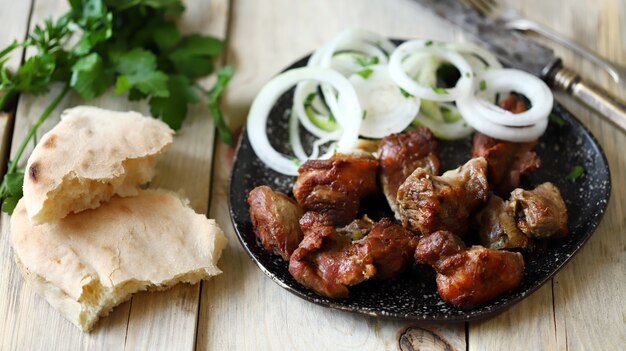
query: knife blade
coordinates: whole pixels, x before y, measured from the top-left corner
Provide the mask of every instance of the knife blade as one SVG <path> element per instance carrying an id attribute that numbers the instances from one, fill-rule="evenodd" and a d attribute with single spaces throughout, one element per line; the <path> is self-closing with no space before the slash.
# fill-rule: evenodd
<path id="1" fill-rule="evenodd" d="M 502 24 L 490 18 L 483 16 L 469 6 L 458 0 L 415 0 L 420 4 L 454 25 L 463 29 L 463 34 L 470 40 L 479 44 L 494 53 L 505 66 L 523 70 L 533 74 L 547 82 L 552 88 L 564 91 L 596 110 L 603 117 L 613 123 L 626 133 L 626 109 L 606 92 L 581 78 L 575 71 L 563 66 L 562 62 L 550 48 L 544 46 L 517 32 L 506 29 Z"/>

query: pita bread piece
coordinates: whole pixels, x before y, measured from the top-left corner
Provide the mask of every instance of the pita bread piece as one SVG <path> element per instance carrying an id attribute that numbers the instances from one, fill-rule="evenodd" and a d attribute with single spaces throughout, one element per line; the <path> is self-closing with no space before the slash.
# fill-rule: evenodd
<path id="1" fill-rule="evenodd" d="M 18 204 L 11 219 L 11 240 L 16 262 L 27 282 L 67 319 L 85 331 L 90 330 L 99 318 L 108 314 L 113 307 L 129 299 L 133 293 L 144 290 L 163 290 L 181 282 L 194 284 L 201 280 L 221 273 L 216 264 L 226 243 L 226 239 L 216 222 L 194 212 L 175 195 L 164 191 L 139 191 L 138 197 L 116 197 L 96 209 L 73 214 L 55 222 L 34 226 L 28 220 L 23 198 Z"/>
<path id="2" fill-rule="evenodd" d="M 95 208 L 116 194 L 123 196 L 133 196 L 137 194 L 137 187 L 152 179 L 157 158 L 169 147 L 173 139 L 173 132 L 164 122 L 133 112 L 116 112 L 88 106 L 80 106 L 63 111 L 60 123 L 43 136 L 28 160 L 24 182 L 24 203 L 32 224 L 40 224 L 62 218 L 70 213 Z"/>

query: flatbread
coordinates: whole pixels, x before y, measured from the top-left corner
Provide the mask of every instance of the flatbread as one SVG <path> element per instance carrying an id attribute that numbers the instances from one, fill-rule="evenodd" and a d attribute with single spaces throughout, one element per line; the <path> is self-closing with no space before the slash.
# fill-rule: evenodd
<path id="1" fill-rule="evenodd" d="M 137 187 L 151 180 L 154 175 L 154 169 L 157 159 L 173 142 L 173 132 L 164 122 L 133 112 L 116 112 L 89 106 L 80 106 L 66 110 L 62 114 L 60 123 L 43 136 L 28 160 L 24 182 L 24 203 L 32 224 L 40 224 L 65 217 L 69 213 L 95 208 L 116 194 L 122 196 L 133 196 L 137 194 Z"/>
<path id="2" fill-rule="evenodd" d="M 50 223 L 34 226 L 29 222 L 23 198 L 18 204 L 11 219 L 11 241 L 17 263 L 26 281 L 67 319 L 85 331 L 90 330 L 99 318 L 108 314 L 113 307 L 130 298 L 133 293 L 144 290 L 159 290 L 166 289 L 180 282 L 195 284 L 199 281 L 221 273 L 216 264 L 226 243 L 224 234 L 214 221 L 196 213 L 173 193 L 157 190 L 139 190 L 137 197 L 114 197 L 96 209 L 69 215 L 63 219 Z"/>

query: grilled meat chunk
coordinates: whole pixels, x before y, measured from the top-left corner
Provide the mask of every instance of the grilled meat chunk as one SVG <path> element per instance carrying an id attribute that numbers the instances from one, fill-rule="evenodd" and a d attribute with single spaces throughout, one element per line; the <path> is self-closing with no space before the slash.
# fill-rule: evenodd
<path id="1" fill-rule="evenodd" d="M 373 226 L 374 226 L 375 222 L 370 219 L 366 214 L 360 219 L 356 219 L 347 225 L 336 229 L 339 234 L 344 235 L 350 237 L 352 241 L 359 240 L 363 238 L 371 231 Z"/>
<path id="2" fill-rule="evenodd" d="M 386 279 L 391 278 L 399 274 L 413 262 L 413 255 L 419 238 L 415 236 L 412 232 L 386 218 L 384 218 L 375 224 L 369 234 L 362 240 L 354 243 L 354 247 L 363 247 L 368 251 L 373 260 L 376 270 L 375 279 Z"/>
<path id="3" fill-rule="evenodd" d="M 303 235 L 299 225 L 299 220 L 303 213 L 294 200 L 279 192 L 274 192 L 269 186 L 259 186 L 250 191 L 247 201 L 250 208 L 250 215 L 254 233 L 261 242 L 264 249 L 272 253 L 280 256 L 287 261 L 302 239 Z"/>
<path id="4" fill-rule="evenodd" d="M 294 195 L 301 207 L 306 211 L 313 211 L 328 214 L 335 225 L 342 226 L 351 222 L 357 215 L 361 199 L 377 191 L 377 176 L 378 160 L 366 153 L 359 154 L 336 154 L 328 160 L 310 160 L 304 163 L 298 170 L 299 176 L 293 188 Z"/>
<path id="5" fill-rule="evenodd" d="M 487 163 L 484 158 L 480 157 L 470 160 L 459 168 L 447 172 L 440 176 L 432 176 L 427 169 L 419 168 L 414 171 L 399 188 L 398 193 L 399 212 L 403 226 L 413 231 L 418 231 L 425 235 L 441 230 L 446 230 L 461 236 L 468 231 L 470 215 L 488 200 Z"/>
<path id="6" fill-rule="evenodd" d="M 289 272 L 300 283 L 321 295 L 332 298 L 346 298 L 349 293 L 348 287 L 373 278 L 385 279 L 400 273 L 412 261 L 412 257 L 417 241 L 413 234 L 388 220 L 384 219 L 373 225 L 368 235 L 361 240 L 353 241 L 348 232 L 337 231 L 328 215 L 314 212 L 308 212 L 300 219 L 300 224 L 305 236 L 298 248 L 291 256 L 289 267 Z M 361 224 L 355 227 L 362 228 Z"/>
<path id="7" fill-rule="evenodd" d="M 439 174 L 439 160 L 436 154 L 437 150 L 437 143 L 431 132 L 428 128 L 420 128 L 406 133 L 392 134 L 383 138 L 378 150 L 378 156 L 380 161 L 379 170 L 380 179 L 382 184 L 383 191 L 391 208 L 395 214 L 396 218 L 399 219 L 397 200 L 397 192 L 399 187 L 416 168 L 424 168 L 433 175 Z"/>
<path id="8" fill-rule="evenodd" d="M 497 195 L 492 195 L 487 205 L 476 217 L 477 223 L 479 227 L 479 234 L 481 242 L 485 247 L 496 250 L 503 249 L 526 249 L 529 244 L 529 238 L 518 229 L 515 214 L 515 208 L 509 201 L 505 201 Z"/>
<path id="9" fill-rule="evenodd" d="M 418 261 L 432 266 L 437 273 L 436 281 L 440 297 L 445 301 L 461 309 L 470 309 L 480 305 L 518 287 L 520 284 L 524 268 L 524 260 L 520 253 L 487 249 L 481 246 L 473 246 L 467 249 L 461 239 L 449 232 L 439 231 L 420 239 L 415 252 L 415 257 Z"/>
<path id="10" fill-rule="evenodd" d="M 533 171 L 541 166 L 541 161 L 537 155 L 533 150 L 537 142 L 517 143 L 495 139 L 480 133 L 476 132 L 473 138 L 473 144 L 472 153 L 473 157 L 485 157 L 488 162 L 488 169 L 489 181 L 493 190 L 498 194 L 504 196 L 508 195 L 510 191 L 519 186 L 521 176 Z M 499 106 L 514 113 L 520 113 L 526 111 L 527 107 L 523 99 L 516 95 L 512 95 L 500 102 Z"/>
<path id="11" fill-rule="evenodd" d="M 512 192 L 510 201 L 512 202 L 516 212 L 517 226 L 523 233 L 532 238 L 564 237 L 568 232 L 567 222 L 568 220 L 567 209 L 559 190 L 554 184 L 547 182 L 538 186 L 532 190 L 516 189 Z"/>

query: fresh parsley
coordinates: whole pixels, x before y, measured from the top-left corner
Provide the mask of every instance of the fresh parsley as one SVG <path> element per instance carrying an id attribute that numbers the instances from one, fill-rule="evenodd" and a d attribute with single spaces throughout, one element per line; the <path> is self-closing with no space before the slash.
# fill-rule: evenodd
<path id="1" fill-rule="evenodd" d="M 441 95 L 442 94 L 448 94 L 448 92 L 445 88 L 439 87 L 433 87 L 432 90 L 436 93 Z"/>
<path id="2" fill-rule="evenodd" d="M 225 143 L 233 144 L 233 138 L 218 107 L 219 97 L 233 75 L 233 68 L 228 66 L 221 68 L 217 73 L 217 83 L 208 91 L 195 83 L 196 79 L 215 72 L 215 64 L 224 49 L 224 44 L 220 39 L 198 34 L 183 35 L 178 29 L 175 22 L 184 10 L 181 0 L 69 0 L 70 10 L 57 20 L 49 19 L 36 26 L 23 42 L 15 41 L 0 52 L 0 110 L 6 109 L 9 102 L 19 94 L 41 95 L 47 93 L 54 82 L 61 82 L 64 87 L 52 101 L 31 128 L 17 150 L 0 185 L 0 196 L 3 200 L 2 210 L 11 213 L 22 194 L 23 171 L 17 165 L 30 141 L 35 141 L 36 131 L 69 92 L 73 91 L 87 101 L 102 95 L 113 86 L 115 94 L 125 94 L 129 100 L 147 100 L 152 114 L 161 119 L 174 129 L 179 129 L 182 125 L 190 105 L 200 102 L 200 95 L 205 95 L 220 137 Z M 16 50 L 26 48 L 36 51 L 14 72 L 10 72 L 4 65 L 9 55 Z"/>
<path id="3" fill-rule="evenodd" d="M 414 97 L 414 96 L 402 88 L 400 88 L 400 91 L 402 95 L 406 98 L 409 98 Z"/>
<path id="4" fill-rule="evenodd" d="M 549 118 L 550 121 L 556 124 L 560 127 L 562 127 L 566 125 L 566 122 L 559 116 L 553 113 L 550 113 Z"/>
<path id="5" fill-rule="evenodd" d="M 368 68 L 369 69 L 364 69 L 356 73 L 360 76 L 365 79 L 367 79 L 373 72 L 373 70 Z"/>
<path id="6" fill-rule="evenodd" d="M 374 65 L 379 63 L 379 58 L 375 56 L 356 56 L 355 59 L 357 63 L 358 64 L 363 67 Z"/>
<path id="7" fill-rule="evenodd" d="M 582 166 L 578 165 L 574 166 L 566 178 L 569 180 L 574 180 L 580 177 L 584 174 L 584 169 Z"/>
<path id="8" fill-rule="evenodd" d="M 481 91 L 485 91 L 487 89 L 487 85 L 485 80 L 481 80 L 479 83 L 479 88 Z"/>

